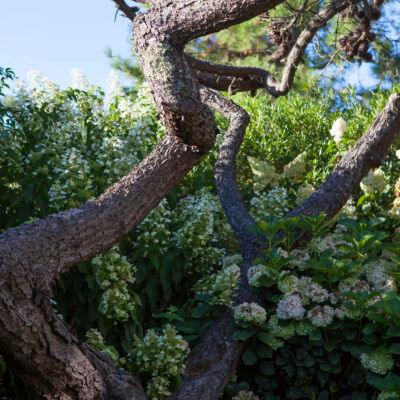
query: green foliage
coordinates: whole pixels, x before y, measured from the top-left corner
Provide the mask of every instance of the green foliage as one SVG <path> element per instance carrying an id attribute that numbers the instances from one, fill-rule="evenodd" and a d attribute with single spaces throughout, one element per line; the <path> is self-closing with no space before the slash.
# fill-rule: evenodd
<path id="1" fill-rule="evenodd" d="M 324 215 L 287 219 L 280 218 L 300 201 L 323 181 L 341 154 L 353 144 L 383 106 L 390 92 L 378 91 L 371 94 L 368 105 L 359 105 L 353 92 L 343 93 L 339 103 L 329 94 L 320 98 L 294 93 L 273 102 L 265 96 L 235 98 L 252 116 L 237 163 L 237 175 L 241 191 L 257 223 L 255 228 L 266 244 L 263 254 L 249 271 L 249 281 L 255 290 L 262 291 L 267 305 L 265 309 L 252 303 L 243 304 L 234 309 L 239 326 L 234 338 L 247 342 L 242 367 L 237 370 L 237 382 L 230 384 L 224 396 L 261 396 L 268 399 L 301 398 L 373 398 L 380 389 L 390 394 L 399 367 L 400 303 L 398 296 L 400 255 L 396 215 L 387 213 L 393 198 L 393 186 L 400 172 L 395 151 L 391 152 L 382 168 L 385 186 L 370 195 L 356 197 L 335 221 L 326 221 Z M 238 245 L 213 189 L 212 169 L 220 141 L 219 136 L 216 146 L 148 216 L 143 223 L 107 252 L 73 269 L 60 278 L 54 291 L 54 308 L 75 330 L 80 339 L 87 339 L 93 347 L 106 352 L 120 365 L 141 374 L 151 398 L 160 399 L 179 384 L 183 360 L 187 352 L 186 341 L 193 347 L 202 333 L 234 302 L 234 290 L 238 285 L 241 260 Z M 150 152 L 164 132 L 158 123 L 148 89 L 144 86 L 133 101 L 115 80 L 106 92 L 85 83 L 77 74 L 75 87 L 62 90 L 47 80 L 32 73 L 30 84 L 18 84 L 8 97 L 0 93 L 0 202 L 5 205 L 0 212 L 0 231 L 77 205 L 98 195 L 127 172 Z M 339 144 L 328 132 L 339 115 L 347 121 L 347 130 Z M 276 182 L 263 180 L 264 187 L 256 184 L 255 174 L 265 173 L 265 163 L 272 167 L 279 178 Z M 0 70 L 1 87 L 5 88 L 13 75 L 11 71 Z M 303 231 L 314 237 L 306 247 L 299 246 Z M 220 131 L 224 133 L 228 124 L 224 118 L 217 116 Z M 257 160 L 257 168 L 250 168 L 248 156 Z M 386 376 L 375 372 L 390 370 L 391 360 L 395 363 Z M 13 376 L 9 368 L 4 376 Z"/>

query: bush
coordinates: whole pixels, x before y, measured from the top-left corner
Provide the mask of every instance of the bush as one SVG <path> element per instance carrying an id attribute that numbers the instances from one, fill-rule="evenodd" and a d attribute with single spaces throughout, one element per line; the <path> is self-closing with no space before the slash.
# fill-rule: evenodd
<path id="1" fill-rule="evenodd" d="M 235 380 L 227 388 L 224 398 L 303 399 L 374 399 L 398 398 L 399 351 L 398 347 L 399 325 L 398 269 L 400 251 L 397 245 L 399 211 L 399 162 L 393 150 L 381 170 L 369 176 L 338 219 L 326 224 L 323 216 L 287 221 L 278 218 L 305 198 L 323 181 L 338 159 L 357 139 L 384 105 L 390 92 L 372 92 L 367 105 L 360 103 L 350 89 L 337 100 L 331 93 L 319 93 L 319 97 L 296 92 L 275 101 L 261 95 L 251 98 L 237 96 L 237 101 L 253 116 L 236 163 L 240 188 L 266 242 L 265 259 L 256 260 L 248 278 L 254 289 L 263 293 L 268 306 L 265 312 L 253 304 L 242 305 L 236 312 L 238 324 L 237 339 L 249 341 Z M 233 301 L 238 281 L 239 249 L 213 188 L 212 168 L 217 155 L 220 136 L 215 147 L 200 165 L 196 166 L 148 216 L 141 225 L 110 250 L 62 276 L 54 292 L 54 309 L 73 326 L 82 341 L 87 336 L 91 345 L 110 354 L 117 363 L 140 374 L 153 398 L 160 399 L 178 384 L 187 342 L 193 347 L 200 335 Z M 106 92 L 87 83 L 76 73 L 74 86 L 64 90 L 36 74 L 30 74 L 30 84 L 17 82 L 9 97 L 2 92 L 13 75 L 11 70 L 0 69 L 0 200 L 3 205 L 0 214 L 0 231 L 76 205 L 98 195 L 126 173 L 152 150 L 164 132 L 158 123 L 148 89 L 144 86 L 135 98 L 128 97 L 115 79 Z M 165 344 L 162 339 L 182 344 L 169 362 L 156 357 Z M 306 247 L 297 248 L 297 226 L 309 231 L 313 238 Z M 347 130 L 333 137 L 329 134 L 333 124 L 340 116 L 347 122 Z M 218 115 L 219 128 L 222 133 L 229 123 Z M 275 235 L 279 229 L 287 232 L 283 242 Z M 0 377 L 13 371 L 2 367 Z M 146 362 L 146 368 L 135 369 Z"/>

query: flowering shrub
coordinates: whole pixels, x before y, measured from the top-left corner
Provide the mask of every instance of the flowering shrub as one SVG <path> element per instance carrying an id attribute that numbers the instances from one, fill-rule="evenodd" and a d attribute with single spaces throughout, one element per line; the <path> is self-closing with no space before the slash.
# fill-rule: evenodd
<path id="1" fill-rule="evenodd" d="M 173 327 L 167 326 L 160 335 L 153 330 L 149 330 L 143 338 L 135 337 L 134 348 L 130 356 L 132 363 L 140 376 L 148 377 L 147 393 L 152 400 L 162 399 L 170 394 L 170 390 L 179 382 L 179 377 L 184 371 L 185 367 L 183 362 L 189 352 L 188 344 L 181 336 L 177 334 Z"/>
<path id="2" fill-rule="evenodd" d="M 367 176 L 361 184 L 362 195 L 355 194 L 334 222 L 326 223 L 323 215 L 295 220 L 280 220 L 293 207 L 303 201 L 320 185 L 337 161 L 339 143 L 342 154 L 362 133 L 382 107 L 390 93 L 377 91 L 370 94 L 368 107 L 362 107 L 351 93 L 343 93 L 340 116 L 329 92 L 321 99 L 296 93 L 272 101 L 269 97 L 257 96 L 237 99 L 252 117 L 237 162 L 236 171 L 239 185 L 260 233 L 266 240 L 265 253 L 248 272 L 250 286 L 264 295 L 265 309 L 254 303 L 241 304 L 232 309 L 239 327 L 234 335 L 238 341 L 250 339 L 243 354 L 243 365 L 237 369 L 237 381 L 230 384 L 223 395 L 223 399 L 399 399 L 399 353 L 400 299 L 398 295 L 400 254 L 399 247 L 400 167 L 395 150 L 390 152 L 384 165 Z M 143 223 L 109 251 L 74 269 L 60 279 L 55 290 L 55 310 L 75 327 L 80 340 L 86 337 L 90 345 L 109 354 L 115 361 L 141 376 L 151 398 L 161 399 L 178 386 L 189 344 L 194 345 L 203 331 L 228 307 L 233 307 L 241 262 L 238 246 L 213 188 L 212 170 L 222 135 L 218 135 L 216 146 L 148 216 Z M 0 68 L 0 202 L 0 231 L 79 204 L 98 195 L 145 157 L 165 132 L 158 124 L 149 89 L 145 85 L 134 99 L 125 94 L 113 73 L 107 91 L 92 86 L 75 70 L 73 85 L 65 90 L 35 73 L 30 75 L 28 84 L 19 82 L 6 98 L 1 90 L 7 80 L 14 76 Z M 297 227 L 307 231 L 312 238 L 308 245 L 298 246 Z M 219 129 L 224 132 L 228 122 L 218 115 Z M 160 318 L 167 319 L 169 325 L 160 330 Z M 142 338 L 142 327 L 150 328 Z M 277 231 L 287 232 L 282 239 Z"/>

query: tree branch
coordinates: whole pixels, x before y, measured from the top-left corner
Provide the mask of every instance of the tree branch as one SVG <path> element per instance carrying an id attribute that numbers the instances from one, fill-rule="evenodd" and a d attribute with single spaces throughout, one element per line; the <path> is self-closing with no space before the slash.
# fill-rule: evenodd
<path id="1" fill-rule="evenodd" d="M 124 0 L 113 0 L 118 10 L 122 11 L 126 17 L 132 21 L 133 21 L 136 16 L 136 15 L 139 10 L 139 8 L 135 6 L 129 7 Z"/>
<path id="2" fill-rule="evenodd" d="M 335 0 L 315 15 L 310 21 L 305 29 L 301 32 L 289 53 L 282 75 L 281 82 L 276 82 L 268 72 L 260 68 L 230 66 L 208 63 L 205 61 L 197 60 L 190 56 L 187 56 L 189 64 L 195 69 L 199 71 L 208 73 L 208 75 L 202 74 L 198 74 L 201 83 L 214 89 L 228 91 L 231 86 L 235 87 L 234 92 L 261 89 L 266 89 L 268 93 L 275 97 L 286 95 L 292 86 L 297 67 L 302 57 L 307 46 L 318 31 L 322 27 L 335 15 L 345 9 L 351 4 L 359 2 L 359 0 Z M 229 77 L 239 77 L 242 79 L 235 85 L 235 80 Z"/>
<path id="3" fill-rule="evenodd" d="M 313 215 L 322 211 L 327 213 L 328 218 L 332 217 L 341 209 L 361 180 L 371 168 L 379 166 L 384 160 L 391 144 L 400 134 L 400 94 L 390 96 L 387 105 L 375 119 L 368 131 L 353 147 L 339 163 L 321 187 L 307 200 L 286 216 Z M 246 112 L 226 98 L 217 93 L 201 89 L 202 99 L 219 112 L 231 119 L 230 126 L 224 137 L 217 162 L 214 169 L 217 190 L 223 207 L 239 241 L 244 260 L 241 270 L 241 280 L 237 303 L 245 301 L 261 301 L 256 292 L 251 292 L 247 280 L 247 271 L 260 249 L 254 233 L 247 231 L 247 227 L 254 223 L 243 203 L 235 178 L 234 165 L 236 156 L 249 120 Z M 181 389 L 171 399 L 176 400 L 193 399 L 204 400 L 216 400 L 239 364 L 244 343 L 233 341 L 233 335 L 235 328 L 231 312 L 227 311 L 206 333 L 199 344 L 194 348 L 185 363 L 186 369 Z"/>

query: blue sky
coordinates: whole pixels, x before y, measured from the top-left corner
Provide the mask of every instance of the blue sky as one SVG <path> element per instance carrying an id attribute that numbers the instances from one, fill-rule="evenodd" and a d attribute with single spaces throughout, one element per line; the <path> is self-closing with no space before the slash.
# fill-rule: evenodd
<path id="1" fill-rule="evenodd" d="M 0 66 L 13 68 L 18 77 L 23 78 L 30 69 L 38 70 L 43 74 L 64 88 L 71 83 L 70 70 L 77 67 L 88 78 L 90 83 L 96 84 L 104 87 L 110 68 L 110 61 L 105 54 L 106 47 L 110 47 L 114 53 L 126 57 L 130 55 L 129 39 L 131 28 L 128 20 L 119 14 L 114 23 L 114 18 L 116 9 L 112 0 L 72 0 L 62 1 L 48 0 L 30 1 L 0 0 Z"/>

